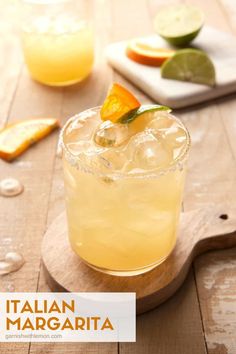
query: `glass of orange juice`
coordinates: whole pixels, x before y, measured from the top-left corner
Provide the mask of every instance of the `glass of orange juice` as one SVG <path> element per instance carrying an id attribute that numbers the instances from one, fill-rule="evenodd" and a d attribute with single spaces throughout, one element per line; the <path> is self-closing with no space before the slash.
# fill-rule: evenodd
<path id="1" fill-rule="evenodd" d="M 92 16 L 91 9 L 92 11 L 91 2 L 86 0 L 23 0 L 22 32 L 21 32 L 23 51 L 26 64 L 33 79 L 47 85 L 54 86 L 67 86 L 81 81 L 89 75 L 92 69 L 94 60 L 94 48 L 92 24 L 90 20 Z"/>
<path id="2" fill-rule="evenodd" d="M 100 107 L 90 109 L 71 118 L 66 124 L 61 133 L 61 142 L 63 150 L 63 164 L 65 185 L 69 240 L 73 249 L 86 264 L 95 269 L 109 274 L 126 276 L 139 274 L 148 271 L 164 261 L 174 248 L 181 205 L 190 139 L 188 131 L 182 122 L 173 115 L 157 106 L 152 107 L 143 105 L 141 108 L 142 114 L 131 122 L 124 123 L 107 121 L 102 122 L 100 115 Z M 118 112 L 119 106 L 115 104 L 113 95 L 114 106 L 109 109 Z"/>

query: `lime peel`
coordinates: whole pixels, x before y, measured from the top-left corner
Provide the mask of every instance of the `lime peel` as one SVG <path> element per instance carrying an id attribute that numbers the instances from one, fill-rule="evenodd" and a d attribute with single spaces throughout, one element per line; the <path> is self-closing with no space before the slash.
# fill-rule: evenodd
<path id="1" fill-rule="evenodd" d="M 214 65 L 213 63 L 206 53 L 200 50 L 194 49 L 183 49 L 178 51 L 169 59 L 162 65 L 161 70 L 161 74 L 162 78 L 185 81 L 212 86 L 214 86 L 216 82 L 216 77 Z"/>
<path id="2" fill-rule="evenodd" d="M 134 109 L 128 112 L 121 117 L 118 122 L 122 124 L 128 124 L 130 123 L 138 117 L 143 114 L 147 112 L 160 111 L 167 111 L 168 113 L 172 111 L 171 110 L 169 107 L 160 105 L 143 105 L 136 109 Z"/>

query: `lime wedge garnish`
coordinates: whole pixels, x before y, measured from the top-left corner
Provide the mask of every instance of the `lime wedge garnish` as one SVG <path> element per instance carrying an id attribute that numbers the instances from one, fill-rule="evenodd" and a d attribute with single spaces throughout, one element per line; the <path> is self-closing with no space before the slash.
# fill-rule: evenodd
<path id="1" fill-rule="evenodd" d="M 215 85 L 215 70 L 214 65 L 209 57 L 202 51 L 194 49 L 184 49 L 178 51 L 169 59 L 162 65 L 161 70 L 161 76 L 164 78 L 190 82 L 213 86 Z"/>
<path id="2" fill-rule="evenodd" d="M 154 22 L 154 27 L 157 33 L 170 43 L 177 46 L 183 46 L 189 43 L 197 36 L 203 25 L 204 21 L 204 15 L 202 11 L 194 6 L 191 5 L 181 4 L 164 7 L 160 12 L 157 13 Z"/>
<path id="3" fill-rule="evenodd" d="M 169 107 L 160 105 L 143 105 L 138 108 L 130 111 L 125 114 L 119 119 L 119 123 L 125 124 L 130 123 L 135 119 L 143 114 L 148 112 L 159 111 L 164 111 L 171 112 L 171 110 Z"/>

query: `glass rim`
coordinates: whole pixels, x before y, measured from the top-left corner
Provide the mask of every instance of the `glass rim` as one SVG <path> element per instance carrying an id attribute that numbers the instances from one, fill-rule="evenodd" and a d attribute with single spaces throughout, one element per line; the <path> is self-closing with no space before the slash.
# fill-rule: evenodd
<path id="1" fill-rule="evenodd" d="M 188 130 L 185 125 L 180 119 L 173 115 L 176 121 L 180 123 L 184 128 L 186 132 L 187 140 L 186 146 L 182 153 L 175 159 L 173 163 L 166 167 L 162 168 L 158 168 L 141 172 L 123 172 L 115 170 L 107 173 L 102 172 L 97 168 L 93 167 L 92 164 L 88 164 L 84 161 L 80 157 L 73 154 L 67 146 L 64 140 L 64 135 L 68 127 L 82 114 L 86 114 L 86 112 L 98 112 L 101 108 L 101 106 L 97 106 L 81 111 L 81 112 L 70 117 L 61 129 L 59 139 L 59 145 L 65 155 L 66 160 L 68 161 L 70 165 L 78 169 L 91 174 L 109 178 L 113 179 L 130 178 L 156 178 L 166 174 L 174 171 L 182 166 L 187 160 L 189 151 L 191 144 L 191 139 Z"/>
<path id="2" fill-rule="evenodd" d="M 72 1 L 73 0 L 22 0 L 23 3 L 30 4 L 40 5 L 55 4 L 64 3 Z"/>

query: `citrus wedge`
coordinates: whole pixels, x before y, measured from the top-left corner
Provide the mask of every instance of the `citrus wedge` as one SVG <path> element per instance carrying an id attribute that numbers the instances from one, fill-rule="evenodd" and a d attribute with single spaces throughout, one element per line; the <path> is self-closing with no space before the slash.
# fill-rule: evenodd
<path id="1" fill-rule="evenodd" d="M 174 50 L 166 48 L 161 48 L 156 45 L 156 43 L 155 38 L 141 38 L 139 39 L 131 40 L 126 49 L 126 55 L 132 60 L 137 62 L 141 64 L 152 66 L 161 66 L 164 61 L 172 56 L 175 52 Z"/>
<path id="2" fill-rule="evenodd" d="M 147 113 L 158 111 L 164 111 L 171 112 L 171 110 L 169 107 L 155 104 L 149 104 L 151 105 L 146 104 L 148 105 L 143 105 L 140 107 L 124 114 L 119 120 L 119 123 L 126 124 L 128 124 L 135 120 L 137 118 Z"/>
<path id="3" fill-rule="evenodd" d="M 40 119 L 32 119 L 24 121 L 19 122 L 8 126 L 0 131 L 0 158 L 10 161 L 17 157 L 31 145 L 35 143 L 50 133 L 54 129 L 59 126 L 58 120 L 53 118 L 45 118 Z"/>
<path id="4" fill-rule="evenodd" d="M 169 59 L 162 65 L 161 70 L 161 76 L 164 78 L 183 81 L 187 81 L 195 83 L 213 86 L 215 85 L 215 70 L 214 65 L 210 58 L 202 51 L 194 49 L 183 49 L 176 52 L 173 57 Z"/>
<path id="5" fill-rule="evenodd" d="M 103 121 L 108 120 L 112 121 L 114 123 L 118 121 L 121 116 L 122 116 L 128 112 L 139 107 L 140 107 L 140 103 L 129 91 L 119 84 L 118 83 L 114 83 L 111 88 L 104 102 L 100 112 L 101 118 Z"/>
<path id="6" fill-rule="evenodd" d="M 154 27 L 157 33 L 161 36 L 168 42 L 176 46 L 184 46 L 190 43 L 198 34 L 202 27 L 204 23 L 204 15 L 202 11 L 198 8 L 194 6 L 185 4 L 179 4 L 175 5 L 172 5 L 165 7 L 157 13 L 154 22 Z"/>

